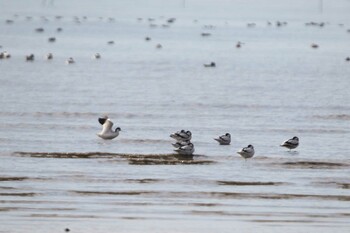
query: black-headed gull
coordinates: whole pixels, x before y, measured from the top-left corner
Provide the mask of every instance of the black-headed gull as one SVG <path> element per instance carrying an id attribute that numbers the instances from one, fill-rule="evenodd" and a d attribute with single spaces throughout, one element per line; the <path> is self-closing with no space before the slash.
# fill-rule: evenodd
<path id="1" fill-rule="evenodd" d="M 96 134 L 103 139 L 105 139 L 109 140 L 114 138 L 118 136 L 121 130 L 118 126 L 113 132 L 112 128 L 113 126 L 113 122 L 106 116 L 102 118 L 97 119 L 102 126 L 102 130 L 100 133 Z"/>

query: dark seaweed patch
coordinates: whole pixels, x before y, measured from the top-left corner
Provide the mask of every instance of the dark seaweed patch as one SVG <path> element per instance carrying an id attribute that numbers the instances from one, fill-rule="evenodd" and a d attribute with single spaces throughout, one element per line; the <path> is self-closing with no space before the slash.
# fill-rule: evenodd
<path id="1" fill-rule="evenodd" d="M 205 165 L 214 163 L 215 161 L 198 159 L 194 159 L 194 156 L 187 156 L 175 154 L 127 154 L 123 153 L 93 152 L 69 152 L 65 153 L 57 152 L 15 152 L 14 155 L 24 156 L 28 156 L 38 158 L 73 158 L 71 159 L 80 158 L 119 158 L 126 159 L 130 164 L 135 165 L 179 165 L 183 164 L 188 165 Z M 196 157 L 202 157 L 197 155 L 196 155 Z"/>
<path id="2" fill-rule="evenodd" d="M 168 159 L 151 159 L 139 158 L 137 159 L 128 159 L 129 163 L 129 164 L 136 165 L 182 165 L 206 165 L 214 163 L 214 161 L 206 160 L 188 160 Z"/>
<path id="3" fill-rule="evenodd" d="M 129 164 L 136 165 L 179 165 L 183 164 L 188 165 L 205 165 L 213 163 L 215 161 L 207 160 L 194 159 L 194 156 L 187 156 L 175 154 L 156 154 L 154 155 L 127 155 L 126 159 L 127 158 L 129 162 Z"/>
<path id="4" fill-rule="evenodd" d="M 0 196 L 34 196 L 37 194 L 33 193 L 0 193 Z"/>
<path id="5" fill-rule="evenodd" d="M 22 181 L 28 179 L 28 177 L 0 177 L 0 182 L 3 181 Z"/>

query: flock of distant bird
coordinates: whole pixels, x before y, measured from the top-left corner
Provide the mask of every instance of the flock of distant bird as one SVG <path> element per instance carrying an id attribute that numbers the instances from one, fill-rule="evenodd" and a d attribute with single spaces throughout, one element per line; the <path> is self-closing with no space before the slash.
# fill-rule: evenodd
<path id="1" fill-rule="evenodd" d="M 193 143 L 191 142 L 192 138 L 192 133 L 188 130 L 180 130 L 180 131 L 170 134 L 171 138 L 175 139 L 175 142 L 171 145 L 175 148 L 174 151 L 181 155 L 192 156 L 195 150 Z M 110 140 L 116 138 L 121 130 L 120 126 L 112 130 L 113 123 L 108 116 L 105 116 L 97 119 L 102 126 L 102 131 L 97 134 L 101 139 Z M 249 145 L 236 152 L 239 154 L 245 159 L 251 158 L 254 156 L 255 152 L 253 145 Z M 283 142 L 280 146 L 288 148 L 290 150 L 297 148 L 299 144 L 299 138 L 295 136 L 294 137 Z M 231 141 L 231 135 L 228 133 L 225 134 L 213 139 L 221 145 L 230 145 Z"/>
<path id="2" fill-rule="evenodd" d="M 11 58 L 11 54 L 6 51 L 2 51 L 4 52 L 0 52 L 0 60 L 3 59 L 7 59 Z M 174 18 L 170 18 L 165 22 L 169 23 L 161 25 L 165 28 L 165 27 L 169 27 L 169 24 L 174 23 L 176 19 Z M 34 54 L 30 54 L 25 56 L 25 60 L 28 61 L 33 61 L 35 60 L 35 56 Z M 53 55 L 52 53 L 48 53 L 43 57 L 47 60 L 51 60 L 53 59 Z M 75 60 L 71 57 L 70 57 L 66 60 L 65 64 L 74 64 Z M 40 33 L 44 33 L 45 29 L 41 27 L 35 29 L 35 32 Z M 49 37 L 47 42 L 52 42 L 50 43 L 56 42 L 56 38 L 54 37 Z M 8 19 L 4 22 L 7 24 L 13 24 L 15 20 Z M 92 58 L 96 59 L 100 59 L 101 55 L 97 52 Z M 78 17 L 74 17 L 74 21 L 80 25 L 81 21 Z M 163 48 L 162 44 L 158 43 L 159 44 L 156 44 L 155 48 L 159 49 Z M 46 17 L 42 16 L 41 18 L 44 22 L 48 22 L 50 20 Z M 60 27 L 56 28 L 56 32 L 61 32 L 64 30 Z M 115 42 L 112 40 L 107 42 L 108 45 L 114 45 Z M 108 20 L 109 22 L 113 22 L 116 20 L 113 18 L 109 17 Z M 64 17 L 60 16 L 56 16 L 55 18 L 56 20 L 60 20 Z M 28 16 L 25 18 L 29 21 L 33 19 L 33 17 Z M 151 38 L 149 37 L 145 37 L 146 42 L 151 40 Z M 152 22 L 156 19 L 150 18 L 149 17 L 148 21 Z M 152 23 L 149 27 L 155 27 L 158 25 L 156 25 Z M 83 16 L 83 20 L 87 20 L 87 16 Z M 139 22 L 140 21 L 144 20 L 142 18 L 138 18 Z M 98 17 L 101 21 L 104 17 Z M 15 18 L 19 17 L 16 13 Z M 2 48 L 1 44 L 0 46 L 0 50 Z"/>
<path id="3" fill-rule="evenodd" d="M 11 58 L 11 54 L 6 51 L 0 53 L 0 59 L 7 59 Z M 35 56 L 34 54 L 30 54 L 26 56 L 25 57 L 26 61 L 33 61 L 35 60 Z M 71 57 L 70 57 L 66 60 L 66 64 L 74 64 L 75 62 L 75 60 Z M 49 53 L 45 55 L 45 59 L 48 60 L 52 60 L 53 58 L 53 54 L 51 53 Z M 97 53 L 93 55 L 92 58 L 96 59 L 100 59 L 101 57 L 102 56 L 98 53 Z"/>
<path id="4" fill-rule="evenodd" d="M 3 59 L 7 59 L 11 58 L 11 54 L 9 52 L 5 51 L 1 52 L 0 53 L 0 60 Z M 33 61 L 35 60 L 35 56 L 34 54 L 30 54 L 25 56 L 25 60 L 28 61 Z M 43 57 L 47 60 L 51 60 L 53 59 L 53 55 L 52 53 L 48 53 Z M 71 57 L 70 57 L 66 60 L 66 64 L 74 64 L 75 62 L 75 60 Z M 93 59 L 100 59 L 101 57 L 102 56 L 98 53 L 97 53 L 92 56 Z M 156 47 L 157 49 L 161 49 L 164 47 L 160 44 L 157 44 Z M 54 37 L 50 37 L 49 40 L 50 42 L 54 42 L 56 40 Z M 114 41 L 108 41 L 107 44 L 112 45 L 114 44 Z M 146 41 L 150 41 L 151 39 L 150 37 L 146 37 L 145 39 Z M 3 47 L 1 46 L 0 46 L 1 49 Z M 39 29 L 35 30 L 38 31 L 38 30 Z"/>
<path id="5" fill-rule="evenodd" d="M 304 24 L 307 26 L 321 27 L 319 28 L 325 27 L 328 23 L 323 22 L 317 23 L 319 22 L 309 22 Z M 289 24 L 286 22 L 277 21 L 274 23 L 267 21 L 267 26 L 272 26 L 273 24 L 277 27 L 283 27 Z M 176 20 L 176 18 L 168 18 L 165 23 L 161 25 L 164 28 L 168 28 L 170 24 L 174 23 Z M 6 51 L 0 52 L 0 59 L 7 59 L 12 56 Z M 75 23 L 79 24 L 83 21 L 87 20 L 87 17 L 85 16 L 81 18 L 75 16 L 73 19 Z M 158 25 L 154 23 L 155 19 L 153 18 L 148 18 L 150 28 L 154 28 L 158 26 Z M 25 57 L 26 61 L 34 61 L 35 57 L 34 54 L 30 54 Z M 217 67 L 215 62 L 211 62 L 207 64 L 202 64 L 206 67 L 211 68 Z M 215 29 L 215 25 L 204 25 L 203 28 L 207 30 Z M 71 57 L 66 60 L 66 64 L 74 64 L 75 60 Z M 247 28 L 253 28 L 258 25 L 255 23 L 247 23 Z M 48 60 L 53 59 L 53 53 L 49 53 L 44 57 Z M 208 37 L 212 35 L 211 33 L 207 32 L 202 32 L 201 35 L 203 37 Z M 45 31 L 45 29 L 41 27 L 35 29 L 36 32 L 41 33 Z M 314 49 L 319 48 L 319 44 L 313 43 L 309 46 Z M 244 43 L 238 41 L 236 44 L 236 48 L 241 48 Z M 47 42 L 55 42 L 57 38 L 53 37 L 49 37 Z M 8 24 L 13 24 L 14 20 L 8 18 L 5 22 Z M 49 20 L 47 17 L 43 16 L 41 18 L 44 22 L 48 22 Z M 98 53 L 93 56 L 93 58 L 98 59 L 102 57 Z M 111 17 L 107 18 L 108 22 L 113 22 L 116 20 Z M 63 29 L 60 27 L 56 28 L 56 32 L 62 32 Z M 156 47 L 157 49 L 161 49 L 164 47 L 160 44 L 157 44 Z M 60 20 L 64 17 L 60 16 L 55 16 L 55 20 Z M 113 45 L 115 41 L 108 41 L 107 44 L 109 45 Z M 33 19 L 33 17 L 28 16 L 25 18 L 29 21 Z M 350 62 L 350 57 L 346 57 L 344 61 Z M 149 37 L 145 37 L 146 42 L 152 39 Z M 138 18 L 137 21 L 143 21 L 143 18 Z M 339 24 L 340 28 L 344 26 L 344 24 Z M 15 19 L 19 17 L 18 15 L 14 15 Z M 99 17 L 99 20 L 103 20 L 103 17 Z M 350 33 L 350 28 L 346 31 Z M 196 23 L 199 21 L 195 20 L 193 21 Z M 1 44 L 0 48 L 2 48 Z"/>

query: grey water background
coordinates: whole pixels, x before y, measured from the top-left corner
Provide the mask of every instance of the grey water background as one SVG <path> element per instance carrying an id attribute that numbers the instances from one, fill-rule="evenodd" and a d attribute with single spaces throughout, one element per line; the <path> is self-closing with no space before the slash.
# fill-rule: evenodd
<path id="1" fill-rule="evenodd" d="M 68 227 L 73 232 L 228 232 L 236 231 L 247 232 L 345 232 L 350 229 L 349 160 L 350 122 L 350 63 L 344 60 L 350 55 L 350 14 L 350 2 L 345 0 L 331 1 L 298 1 L 253 0 L 211 1 L 40 1 L 0 1 L 0 51 L 10 51 L 12 58 L 0 60 L 0 232 L 62 232 Z M 169 134 L 181 129 L 191 129 L 196 152 L 192 160 L 174 157 Z M 96 119 L 105 113 L 124 131 L 113 141 L 104 141 L 95 135 L 102 129 Z M 293 153 L 278 146 L 281 142 L 296 135 L 300 138 L 300 146 Z M 254 158 L 246 162 L 235 152 L 248 144 L 253 144 L 256 151 Z M 231 146 L 220 146 L 212 139 L 227 132 L 232 134 Z M 25 62 L 25 56 L 33 52 L 36 57 L 35 62 Z M 304 25 L 310 21 L 326 23 L 324 27 Z M 202 64 L 216 61 L 217 68 L 204 68 Z M 67 57 L 74 57 L 76 63 L 71 65 L 64 64 Z M 54 59 L 47 62 L 43 56 L 49 52 L 53 53 Z M 103 58 L 97 61 L 91 58 L 97 51 Z M 276 21 L 287 22 L 286 26 L 276 27 Z M 234 46 L 239 40 L 245 44 L 239 49 Z M 56 37 L 56 43 L 48 43 L 48 37 Z M 44 33 L 36 33 L 35 28 L 44 27 Z M 311 49 L 312 42 L 320 45 L 318 49 Z M 166 21 L 171 17 L 177 18 L 173 24 Z M 203 37 L 200 33 L 211 33 L 210 37 Z M 12 24 L 5 24 L 6 19 L 14 20 Z M 255 23 L 256 27 L 247 27 L 247 23 Z M 156 49 L 156 44 L 161 44 L 164 48 Z M 114 45 L 106 44 L 113 39 Z M 63 32 L 55 31 L 60 26 Z"/>

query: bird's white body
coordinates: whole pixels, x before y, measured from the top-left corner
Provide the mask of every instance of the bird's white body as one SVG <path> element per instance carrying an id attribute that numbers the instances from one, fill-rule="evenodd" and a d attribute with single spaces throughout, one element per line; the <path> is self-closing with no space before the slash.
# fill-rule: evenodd
<path id="1" fill-rule="evenodd" d="M 105 120 L 103 124 L 102 125 L 102 131 L 100 133 L 96 134 L 103 139 L 110 140 L 117 137 L 119 134 L 120 129 L 119 127 L 115 129 L 115 131 L 112 130 L 113 124 L 113 123 L 108 117 L 107 119 L 103 119 Z"/>
<path id="2" fill-rule="evenodd" d="M 53 57 L 52 53 L 48 53 L 46 56 L 47 61 L 48 60 L 51 60 Z"/>
<path id="3" fill-rule="evenodd" d="M 182 155 L 192 155 L 194 152 L 195 151 L 194 146 L 192 143 L 188 143 L 190 144 L 181 147 L 174 150 L 175 151 L 179 154 Z"/>
<path id="4" fill-rule="evenodd" d="M 0 54 L 0 59 L 6 59 L 11 57 L 11 54 L 6 51 L 2 52 Z"/>
<path id="5" fill-rule="evenodd" d="M 246 159 L 248 158 L 252 158 L 254 156 L 255 150 L 254 152 L 254 147 L 251 145 L 247 145 L 249 146 L 242 148 L 240 151 L 236 152 L 242 156 L 242 157 Z"/>
<path id="6" fill-rule="evenodd" d="M 98 53 L 97 53 L 92 57 L 95 59 L 100 59 L 101 57 L 102 56 Z"/>
<path id="7" fill-rule="evenodd" d="M 291 139 L 287 140 L 283 142 L 280 146 L 285 147 L 291 150 L 292 149 L 296 149 L 294 148 L 298 147 L 299 143 L 299 139 L 298 137 L 294 137 Z"/>
<path id="8" fill-rule="evenodd" d="M 229 133 L 225 133 L 227 134 L 221 136 L 217 138 L 214 138 L 215 141 L 216 139 L 217 143 L 218 141 L 220 145 L 229 145 L 231 142 L 231 135 Z"/>

